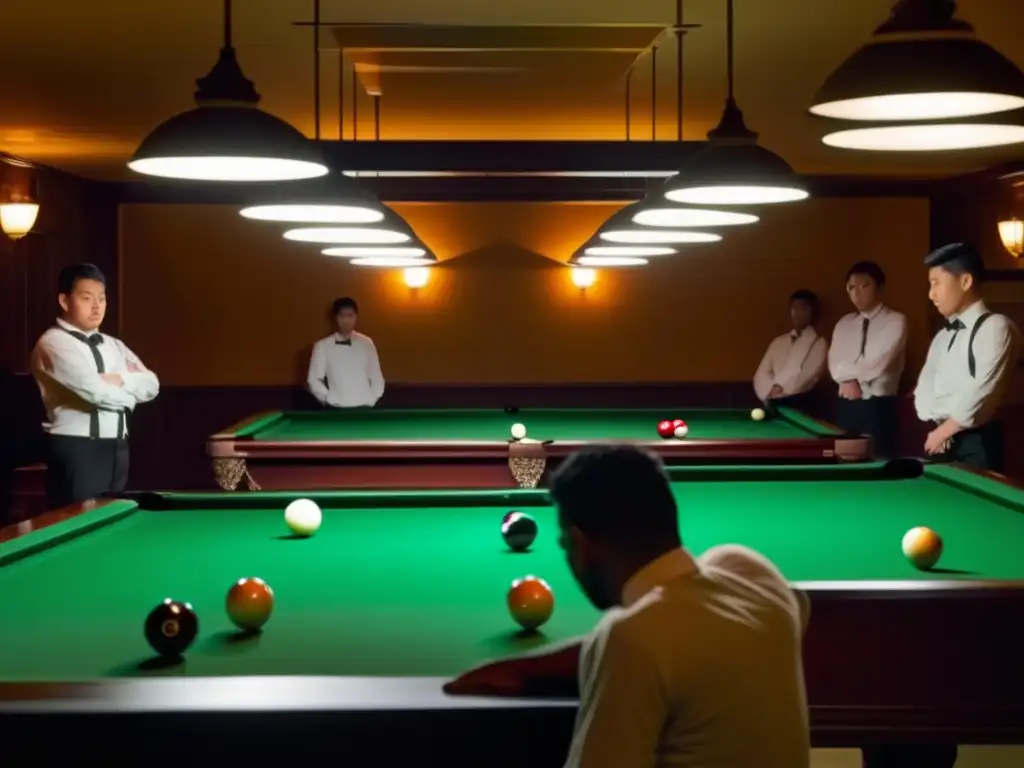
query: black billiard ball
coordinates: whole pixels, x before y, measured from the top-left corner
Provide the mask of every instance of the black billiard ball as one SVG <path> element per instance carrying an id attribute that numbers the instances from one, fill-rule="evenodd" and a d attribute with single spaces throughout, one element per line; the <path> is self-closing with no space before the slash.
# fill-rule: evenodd
<path id="1" fill-rule="evenodd" d="M 515 406 L 507 406 L 504 408 L 504 412 L 509 415 L 517 414 L 519 412 L 519 408 Z"/>
<path id="2" fill-rule="evenodd" d="M 502 527 L 502 535 L 507 545 L 514 551 L 523 551 L 529 548 L 535 540 L 538 530 L 537 524 L 533 518 L 528 515 L 514 511 L 507 514 L 503 520 Z"/>
<path id="3" fill-rule="evenodd" d="M 156 653 L 163 657 L 180 657 L 194 641 L 198 633 L 198 619 L 191 605 L 168 598 L 153 609 L 146 618 L 144 628 L 146 640 Z"/>

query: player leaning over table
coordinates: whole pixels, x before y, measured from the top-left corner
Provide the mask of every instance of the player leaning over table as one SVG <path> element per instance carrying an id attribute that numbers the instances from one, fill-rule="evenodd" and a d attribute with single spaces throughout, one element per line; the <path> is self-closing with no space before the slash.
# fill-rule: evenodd
<path id="1" fill-rule="evenodd" d="M 159 380 L 121 340 L 99 332 L 107 306 L 106 281 L 102 271 L 90 263 L 65 267 L 58 276 L 58 302 L 61 312 L 54 326 L 43 333 L 32 352 L 31 367 L 46 410 L 47 455 L 46 492 L 48 505 L 51 509 L 125 490 L 128 472 L 127 416 L 138 404 L 153 400 L 159 392 Z"/>
<path id="2" fill-rule="evenodd" d="M 809 765 L 810 744 L 801 647 L 809 607 L 803 596 L 793 592 L 775 566 L 756 552 L 739 546 L 720 546 L 695 558 L 681 543 L 676 502 L 659 460 L 641 449 L 625 445 L 582 448 L 557 470 L 549 490 L 558 510 L 561 543 L 574 576 L 593 605 L 606 612 L 591 634 L 557 649 L 490 663 L 452 680 L 445 688 L 451 694 L 516 695 L 575 690 L 577 678 L 580 707 L 567 765 L 572 768 L 636 768 L 662 766 L 797 768 Z"/>
<path id="3" fill-rule="evenodd" d="M 844 430 L 870 436 L 875 454 L 880 457 L 892 457 L 897 451 L 899 413 L 898 390 L 905 363 L 905 352 L 908 330 L 906 316 L 883 304 L 885 273 L 875 262 L 863 261 L 853 265 L 847 272 L 846 291 L 856 311 L 841 318 L 835 327 L 828 355 L 829 372 L 839 388 L 835 423 Z"/>
<path id="4" fill-rule="evenodd" d="M 355 330 L 358 317 L 358 305 L 352 297 L 342 297 L 333 302 L 331 315 L 338 331 L 314 343 L 307 378 L 307 385 L 314 397 L 325 406 L 341 408 L 374 406 L 384 393 L 385 383 L 376 348 L 370 337 Z"/>
<path id="5" fill-rule="evenodd" d="M 914 393 L 916 411 L 920 419 L 932 425 L 924 446 L 924 452 L 933 457 L 960 461 L 983 469 L 1004 471 L 1003 431 L 997 415 L 1021 350 L 1020 332 L 1008 317 L 990 311 L 982 299 L 983 261 L 976 249 L 966 243 L 953 243 L 934 250 L 924 259 L 928 268 L 929 298 L 947 321 L 933 340 Z"/>
<path id="6" fill-rule="evenodd" d="M 797 290 L 789 298 L 789 312 L 792 329 L 774 339 L 769 345 L 753 379 L 753 384 L 756 395 L 766 405 L 785 406 L 801 409 L 807 409 L 810 394 L 825 370 L 828 345 L 826 340 L 817 333 L 813 325 L 817 314 L 818 298 L 811 290 Z"/>

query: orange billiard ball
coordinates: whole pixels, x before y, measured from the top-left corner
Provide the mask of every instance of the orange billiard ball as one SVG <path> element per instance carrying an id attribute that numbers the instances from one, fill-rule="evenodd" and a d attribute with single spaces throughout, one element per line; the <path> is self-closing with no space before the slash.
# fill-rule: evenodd
<path id="1" fill-rule="evenodd" d="M 544 580 L 534 576 L 526 576 L 513 581 L 507 595 L 508 608 L 514 620 L 526 630 L 535 630 L 545 623 L 553 613 L 554 605 L 554 598 L 552 590 Z"/>
<path id="2" fill-rule="evenodd" d="M 254 631 L 260 629 L 270 618 L 274 605 L 274 598 L 273 591 L 266 582 L 259 578 L 240 578 L 229 590 L 226 599 L 226 610 L 231 621 L 240 628 L 247 631 Z"/>
<path id="3" fill-rule="evenodd" d="M 920 526 L 910 529 L 904 536 L 902 542 L 903 553 L 916 568 L 923 570 L 928 570 L 935 566 L 943 553 L 943 542 L 940 536 L 933 530 L 926 527 Z"/>

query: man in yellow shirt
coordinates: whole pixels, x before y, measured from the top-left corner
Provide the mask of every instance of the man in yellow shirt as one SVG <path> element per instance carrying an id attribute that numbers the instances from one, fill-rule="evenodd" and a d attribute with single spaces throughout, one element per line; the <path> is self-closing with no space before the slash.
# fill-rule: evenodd
<path id="1" fill-rule="evenodd" d="M 657 457 L 629 445 L 587 447 L 569 458 L 555 475 L 550 492 L 558 508 L 562 545 L 575 578 L 594 606 L 606 612 L 591 635 L 553 650 L 487 664 L 450 682 L 445 689 L 451 694 L 518 695 L 541 688 L 555 688 L 578 675 L 580 707 L 566 768 L 640 768 L 660 766 L 807 768 L 810 758 L 809 727 L 802 664 L 802 638 L 809 610 L 804 596 L 793 591 L 777 568 L 760 554 L 739 545 L 719 546 L 696 558 L 683 547 L 678 528 L 679 511 L 667 477 Z"/>

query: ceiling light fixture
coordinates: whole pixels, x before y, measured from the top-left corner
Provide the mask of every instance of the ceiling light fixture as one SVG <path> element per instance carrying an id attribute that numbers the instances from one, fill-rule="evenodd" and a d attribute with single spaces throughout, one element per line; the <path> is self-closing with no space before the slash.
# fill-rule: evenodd
<path id="1" fill-rule="evenodd" d="M 648 264 L 647 259 L 638 257 L 618 256 L 595 256 L 581 255 L 570 261 L 570 265 L 586 267 L 603 268 L 623 267 L 640 266 Z"/>
<path id="2" fill-rule="evenodd" d="M 728 211 L 720 211 L 712 209 L 661 206 L 659 207 L 646 207 L 633 214 L 632 221 L 637 224 L 649 227 L 672 227 L 679 228 L 733 226 L 758 222 L 759 217 L 753 214 Z"/>
<path id="3" fill-rule="evenodd" d="M 722 118 L 718 126 L 708 133 L 708 145 L 685 163 L 678 174 L 665 181 L 664 197 L 673 202 L 702 205 L 745 205 L 781 203 L 805 199 L 810 195 L 789 164 L 780 156 L 757 144 L 758 134 L 747 127 L 734 97 L 734 47 L 733 0 L 727 0 L 727 26 L 728 94 Z"/>
<path id="4" fill-rule="evenodd" d="M 357 182 L 342 174 L 337 174 L 307 182 L 297 182 L 293 185 L 275 185 L 265 194 L 259 194 L 253 203 L 239 212 L 244 217 L 257 220 L 296 223 L 337 224 L 374 224 L 382 222 L 386 215 L 385 206 L 376 197 Z"/>
<path id="5" fill-rule="evenodd" d="M 349 263 L 356 266 L 383 268 L 398 268 L 424 266 L 435 263 L 432 259 L 416 257 L 384 256 L 370 256 L 351 259 Z"/>
<path id="6" fill-rule="evenodd" d="M 928 121 L 990 114 L 1024 108 L 1024 74 L 1013 62 L 976 37 L 972 25 L 955 17 L 957 3 L 950 0 L 898 0 L 894 5 L 889 18 L 874 31 L 872 39 L 841 64 L 825 81 L 815 96 L 809 110 L 813 114 L 832 119 L 876 121 Z"/>
<path id="7" fill-rule="evenodd" d="M 324 176 L 329 170 L 314 143 L 288 123 L 255 107 L 261 98 L 251 81 L 244 76 L 238 63 L 231 40 L 231 0 L 224 0 L 224 27 L 225 41 L 216 64 L 206 76 L 197 80 L 196 108 L 172 117 L 157 127 L 142 142 L 127 166 L 134 171 L 146 175 L 189 180 L 250 182 L 295 180 Z"/>
<path id="8" fill-rule="evenodd" d="M 588 245 L 583 248 L 583 255 L 599 257 L 639 257 L 644 258 L 671 255 L 677 253 L 675 248 L 657 245 Z"/>
<path id="9" fill-rule="evenodd" d="M 608 242 L 624 244 L 659 244 L 670 245 L 717 242 L 722 240 L 721 235 L 682 229 L 658 229 L 654 228 L 643 229 L 603 230 L 599 233 L 599 238 Z"/>
<path id="10" fill-rule="evenodd" d="M 419 246 L 380 246 L 365 245 L 361 246 L 343 246 L 333 247 L 322 250 L 322 254 L 334 257 L 355 258 L 376 257 L 399 258 L 422 258 L 427 256 L 427 250 Z"/>
<path id="11" fill-rule="evenodd" d="M 413 238 L 407 233 L 392 230 L 369 227 L 327 227 L 299 228 L 288 230 L 283 235 L 285 239 L 300 242 L 328 244 L 376 245 L 393 245 L 409 243 Z"/>

